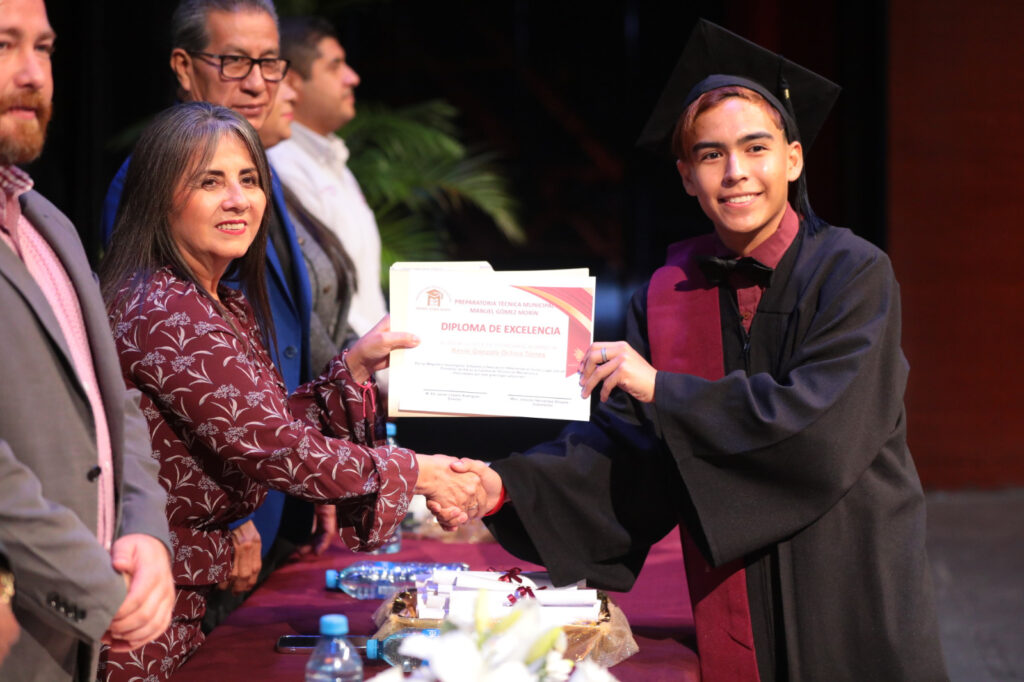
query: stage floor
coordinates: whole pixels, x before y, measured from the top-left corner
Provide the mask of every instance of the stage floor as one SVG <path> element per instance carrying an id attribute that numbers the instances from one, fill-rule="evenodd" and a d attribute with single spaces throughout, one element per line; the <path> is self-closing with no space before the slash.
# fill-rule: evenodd
<path id="1" fill-rule="evenodd" d="M 1008 680 L 1024 680 L 1024 488 L 1000 491 L 934 492 L 928 494 L 928 546 L 935 582 L 941 632 L 949 674 L 952 682 L 992 682 Z"/>

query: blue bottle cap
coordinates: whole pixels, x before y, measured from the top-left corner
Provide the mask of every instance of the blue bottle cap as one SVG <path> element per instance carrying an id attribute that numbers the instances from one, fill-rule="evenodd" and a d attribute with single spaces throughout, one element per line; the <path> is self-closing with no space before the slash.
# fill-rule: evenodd
<path id="1" fill-rule="evenodd" d="M 348 632 L 348 620 L 345 615 L 337 614 L 325 614 L 320 619 L 320 631 L 321 635 L 334 636 L 345 636 Z"/>
<path id="2" fill-rule="evenodd" d="M 386 422 L 386 436 L 389 438 L 395 438 L 397 431 L 397 425 L 392 422 Z"/>
<path id="3" fill-rule="evenodd" d="M 334 569 L 327 569 L 325 572 L 325 588 L 334 590 L 338 588 L 339 578 L 339 572 Z"/>
<path id="4" fill-rule="evenodd" d="M 366 641 L 366 655 L 368 659 L 372 660 L 376 660 L 378 657 L 379 650 L 378 652 L 379 640 L 371 638 Z"/>

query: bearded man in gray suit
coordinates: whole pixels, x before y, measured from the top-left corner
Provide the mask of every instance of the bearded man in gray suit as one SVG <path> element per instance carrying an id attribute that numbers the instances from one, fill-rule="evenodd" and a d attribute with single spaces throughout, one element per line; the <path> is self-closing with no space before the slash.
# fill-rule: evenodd
<path id="1" fill-rule="evenodd" d="M 55 38 L 42 0 L 0 0 L 0 374 L 0 679 L 26 681 L 95 680 L 99 641 L 124 649 L 138 648 L 167 628 L 174 599 L 164 493 L 159 484 L 146 426 L 138 407 L 138 392 L 125 389 L 99 290 L 74 227 L 60 211 L 32 189 L 31 178 L 14 165 L 32 161 L 41 152 L 53 91 L 50 56 Z"/>

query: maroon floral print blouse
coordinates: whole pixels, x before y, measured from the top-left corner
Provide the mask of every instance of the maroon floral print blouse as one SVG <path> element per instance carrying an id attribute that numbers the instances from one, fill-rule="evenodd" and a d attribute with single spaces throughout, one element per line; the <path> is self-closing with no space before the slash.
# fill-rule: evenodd
<path id="1" fill-rule="evenodd" d="M 167 510 L 174 553 L 173 572 L 179 585 L 210 585 L 228 578 L 234 551 L 228 524 L 249 515 L 263 500 L 268 486 L 313 502 L 338 504 L 342 539 L 352 550 L 371 550 L 391 535 L 406 512 L 418 474 L 414 452 L 376 442 L 376 386 L 361 386 L 351 377 L 340 358 L 335 358 L 321 376 L 289 395 L 261 339 L 253 311 L 242 294 L 224 286 L 217 291 L 227 318 L 191 283 L 178 279 L 167 268 L 157 271 L 145 286 L 121 293 L 111 322 L 126 384 L 143 392 L 142 407 L 150 429 L 154 457 L 160 461 L 160 482 L 168 492 Z"/>

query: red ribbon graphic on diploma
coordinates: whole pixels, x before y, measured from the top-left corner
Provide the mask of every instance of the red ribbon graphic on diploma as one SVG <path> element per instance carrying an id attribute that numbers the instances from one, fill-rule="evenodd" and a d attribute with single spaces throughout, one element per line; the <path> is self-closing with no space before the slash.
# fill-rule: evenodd
<path id="1" fill-rule="evenodd" d="M 577 287 L 542 287 L 516 286 L 516 288 L 545 300 L 566 314 L 569 319 L 569 334 L 567 348 L 566 377 L 576 373 L 578 365 L 590 343 L 593 324 L 593 311 L 594 293 L 592 289 Z"/>

